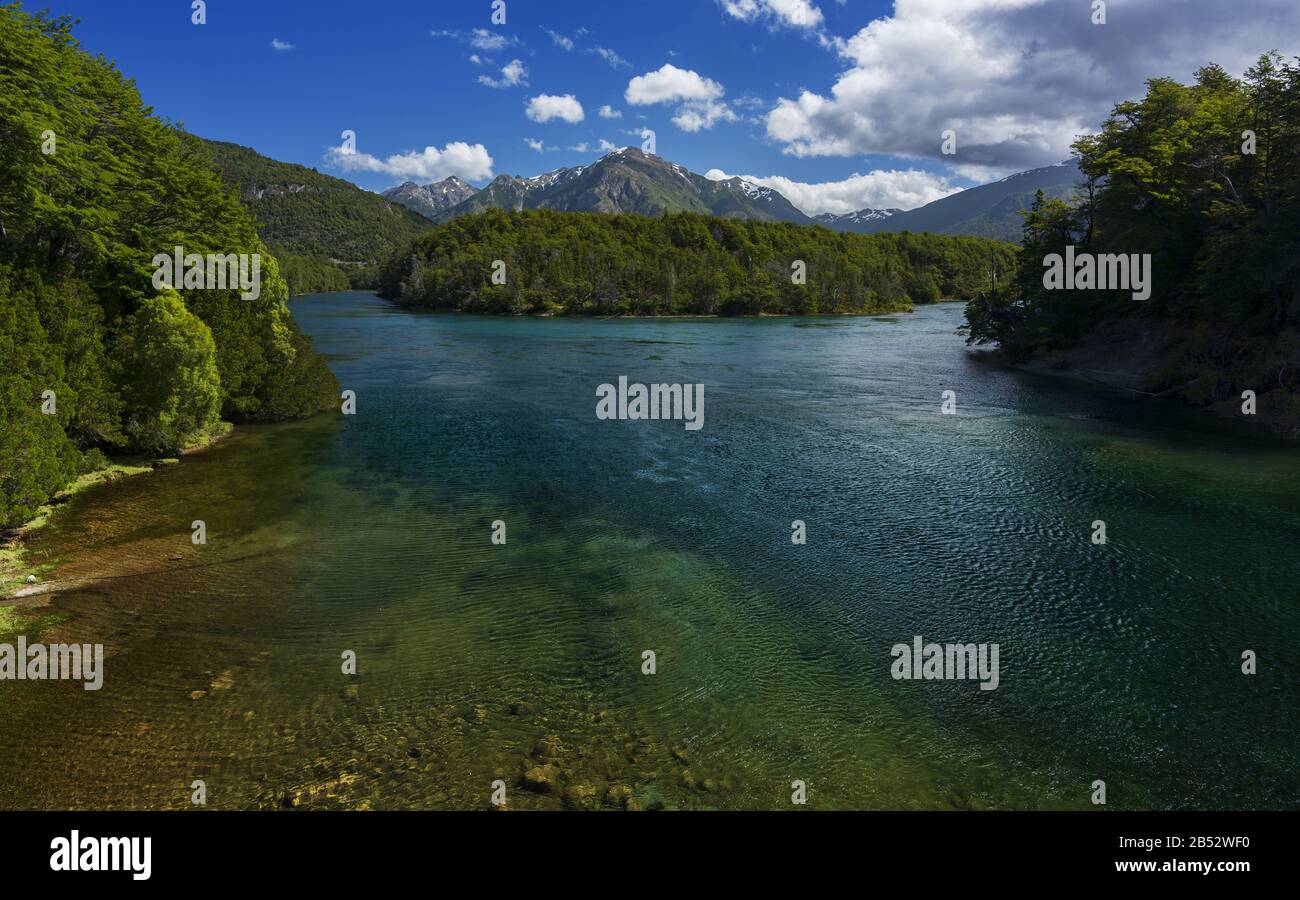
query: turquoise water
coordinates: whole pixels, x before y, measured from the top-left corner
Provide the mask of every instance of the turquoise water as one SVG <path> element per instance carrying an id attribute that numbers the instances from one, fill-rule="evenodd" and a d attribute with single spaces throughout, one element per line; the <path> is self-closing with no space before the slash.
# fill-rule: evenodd
<path id="1" fill-rule="evenodd" d="M 1 806 L 188 806 L 191 778 L 208 781 L 211 807 L 488 808 L 492 781 L 505 781 L 511 808 L 789 808 L 792 780 L 805 780 L 812 808 L 1085 808 L 1099 778 L 1111 808 L 1295 808 L 1300 802 L 1298 733 L 1300 464 L 1296 451 L 1166 404 L 1000 369 L 972 356 L 955 334 L 961 307 L 947 304 L 893 317 L 800 320 L 539 320 L 407 314 L 365 293 L 301 299 L 294 313 L 357 400 L 357 415 L 240 431 L 217 449 L 157 474 L 93 491 L 63 511 L 32 551 L 60 563 L 63 586 L 47 607 L 23 612 L 58 637 L 105 640 L 110 653 L 105 689 L 94 695 L 63 685 L 0 684 Z M 705 426 L 596 419 L 596 385 L 628 381 L 705 384 Z M 925 640 L 999 644 L 1000 685 L 891 679 L 891 646 Z M 193 518 L 209 521 L 209 545 L 189 544 Z M 359 675 L 340 672 L 342 651 L 357 653 Z M 1245 649 L 1258 654 L 1258 675 L 1240 673 Z M 791 543 L 791 521 L 807 523 L 807 545 Z M 941 393 L 955 391 L 957 414 L 941 415 Z M 1093 521 L 1106 521 L 1108 544 L 1091 543 Z M 656 652 L 657 674 L 642 675 L 643 651 Z M 507 544 L 490 542 L 496 520 L 506 522 Z"/>

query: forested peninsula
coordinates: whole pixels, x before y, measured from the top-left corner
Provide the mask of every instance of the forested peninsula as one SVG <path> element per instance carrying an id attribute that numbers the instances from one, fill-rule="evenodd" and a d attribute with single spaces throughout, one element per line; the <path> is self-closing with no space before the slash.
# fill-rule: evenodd
<path id="1" fill-rule="evenodd" d="M 916 303 L 969 298 L 989 289 L 994 273 L 1008 276 L 1015 260 L 1015 245 L 977 237 L 909 233 L 861 235 L 802 225 L 670 212 L 654 217 L 531 210 L 508 212 L 495 209 L 446 222 L 418 237 L 407 251 L 395 255 L 382 270 L 379 293 L 405 307 L 523 315 L 799 315 L 864 314 L 907 311 Z"/>
<path id="2" fill-rule="evenodd" d="M 979 294 L 967 308 L 969 342 L 997 346 L 1008 358 L 1070 370 L 1156 396 L 1177 397 L 1237 417 L 1246 416 L 1290 437 L 1300 437 L 1300 63 L 1267 53 L 1239 80 L 1212 64 L 1201 69 L 1189 86 L 1167 78 L 1151 80 L 1144 98 L 1118 104 L 1097 134 L 1084 137 L 1075 144 L 1087 181 L 1075 203 L 1039 196 L 1026 220 L 1015 278 L 1010 285 Z M 1129 290 L 1049 289 L 1044 284 L 1045 261 L 1071 248 L 1073 258 L 1149 255 L 1152 267 L 1149 299 L 1137 300 Z"/>

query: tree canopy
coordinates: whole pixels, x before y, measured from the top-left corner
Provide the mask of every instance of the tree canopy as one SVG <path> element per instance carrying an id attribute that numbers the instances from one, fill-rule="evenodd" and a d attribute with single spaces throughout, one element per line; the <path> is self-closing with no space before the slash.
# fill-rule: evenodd
<path id="1" fill-rule="evenodd" d="M 1088 181 L 1074 204 L 1040 196 L 1025 221 L 1016 279 L 1005 291 L 979 295 L 967 309 L 970 342 L 998 345 L 1012 357 L 1023 359 L 1065 350 L 1098 335 L 1157 334 L 1161 347 L 1148 388 L 1153 392 L 1171 392 L 1198 403 L 1239 403 L 1244 390 L 1253 390 L 1283 430 L 1300 431 L 1300 128 L 1300 63 L 1267 53 L 1239 80 L 1213 64 L 1200 69 L 1189 86 L 1164 77 L 1149 81 L 1145 97 L 1117 105 L 1098 133 L 1081 138 L 1075 145 Z M 1123 290 L 1046 290 L 1042 282 L 1045 258 L 1070 246 L 1090 254 L 1151 254 L 1153 296 L 1140 302 Z"/>
<path id="2" fill-rule="evenodd" d="M 1015 246 L 982 238 L 906 233 L 867 236 L 802 225 L 715 217 L 692 213 L 668 213 L 653 217 L 530 210 L 517 212 L 489 211 L 448 221 L 415 240 L 409 250 L 392 258 L 381 273 L 381 293 L 407 306 L 515 314 L 628 315 L 714 314 L 731 315 L 878 313 L 910 309 L 913 303 L 970 297 L 987 285 L 991 269 L 1010 270 Z M 493 283 L 497 260 L 504 264 L 504 284 Z M 804 284 L 795 279 L 797 262 L 803 264 Z"/>
<path id="3" fill-rule="evenodd" d="M 287 285 L 236 194 L 223 186 L 208 160 L 182 144 L 176 130 L 143 106 L 137 90 L 112 65 L 79 49 L 69 18 L 28 14 L 15 4 L 0 6 L 0 239 L 0 402 L 4 407 L 5 434 L 0 450 L 0 526 L 15 524 L 83 467 L 86 451 L 173 449 L 220 417 L 262 421 L 309 413 L 334 403 L 334 378 L 297 328 L 286 306 Z M 238 287 L 160 294 L 152 284 L 153 258 L 178 246 L 188 253 L 262 255 L 261 288 L 258 299 L 244 300 Z"/>

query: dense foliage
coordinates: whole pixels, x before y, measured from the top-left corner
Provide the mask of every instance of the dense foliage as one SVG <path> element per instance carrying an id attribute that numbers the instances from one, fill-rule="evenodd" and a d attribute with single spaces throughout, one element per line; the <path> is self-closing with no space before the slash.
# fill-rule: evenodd
<path id="1" fill-rule="evenodd" d="M 1300 124 L 1300 64 L 1267 54 L 1239 81 L 1212 64 L 1200 70 L 1191 86 L 1168 79 L 1151 80 L 1145 98 L 1118 104 L 1099 132 L 1076 143 L 1089 183 L 1075 204 L 1040 196 L 1025 221 L 1018 274 L 1011 289 L 978 297 L 968 308 L 969 336 L 972 343 L 993 343 L 1020 359 L 1066 351 L 1091 340 L 1143 340 L 1156 344 L 1149 390 L 1177 394 L 1195 402 L 1238 406 L 1244 390 L 1256 391 L 1260 411 L 1286 430 L 1300 429 Z M 1044 290 L 1044 259 L 1070 245 L 1086 253 L 1152 254 L 1154 291 L 1148 300 L 1136 301 L 1128 290 Z"/>
<path id="2" fill-rule="evenodd" d="M 219 416 L 247 420 L 270 420 L 312 413 L 334 402 L 337 386 L 322 359 L 299 332 L 286 307 L 287 287 L 234 192 L 225 189 L 206 161 L 184 147 L 173 128 L 151 115 L 136 91 L 109 63 L 83 53 L 71 35 L 69 19 L 25 14 L 14 4 L 0 9 L 0 246 L 0 527 L 21 521 L 106 450 L 176 451 L 213 425 Z M 238 288 L 159 293 L 152 285 L 153 257 L 180 244 L 189 253 L 262 254 L 260 297 L 244 300 Z"/>
<path id="3" fill-rule="evenodd" d="M 865 236 L 794 224 L 726 219 L 690 213 L 667 213 L 657 217 L 556 212 L 542 209 L 511 213 L 493 210 L 443 223 L 388 262 L 381 275 L 380 292 L 406 306 L 513 314 L 628 315 L 710 314 L 734 315 L 874 313 L 910 309 L 911 304 L 970 297 L 989 284 L 990 269 L 1009 270 L 1015 253 L 1014 246 L 978 238 L 938 235 L 888 234 Z M 494 261 L 505 263 L 506 284 L 493 284 Z M 806 265 L 806 284 L 794 284 L 794 262 Z"/>
<path id="4" fill-rule="evenodd" d="M 299 296 L 311 294 L 341 291 L 360 286 L 350 279 L 349 272 L 360 272 L 362 267 L 352 267 L 345 269 L 328 258 L 314 255 L 296 253 L 281 246 L 271 246 L 270 250 L 278 260 L 281 274 L 289 287 L 290 296 Z"/>
<path id="5" fill-rule="evenodd" d="M 289 285 L 291 296 L 372 286 L 375 267 L 432 225 L 423 216 L 341 179 L 325 175 L 304 166 L 272 160 L 237 144 L 207 140 L 186 134 L 181 137 L 190 150 L 212 161 L 226 186 L 235 188 L 258 225 L 259 234 L 280 261 L 281 273 Z"/>

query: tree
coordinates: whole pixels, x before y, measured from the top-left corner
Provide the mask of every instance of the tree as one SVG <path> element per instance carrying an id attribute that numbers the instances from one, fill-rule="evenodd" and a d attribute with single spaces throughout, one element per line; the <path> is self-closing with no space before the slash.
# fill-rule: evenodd
<path id="1" fill-rule="evenodd" d="M 126 428 L 136 446 L 155 452 L 176 452 L 211 430 L 220 421 L 221 389 L 214 342 L 209 328 L 187 309 L 177 293 L 169 289 L 143 301 L 123 335 L 119 351 L 127 392 Z"/>
<path id="2" fill-rule="evenodd" d="M 74 443 L 67 437 L 56 418 L 41 413 L 41 392 L 37 386 L 16 378 L 0 376 L 0 421 L 5 424 L 0 430 L 0 528 L 17 526 L 33 517 L 41 505 L 75 478 L 81 457 Z"/>
<path id="3" fill-rule="evenodd" d="M 1239 81 L 1214 64 L 1199 69 L 1192 85 L 1161 77 L 1150 81 L 1144 98 L 1118 104 L 1098 132 L 1075 143 L 1089 185 L 1084 204 L 1075 207 L 1038 199 L 1026 220 L 1019 270 L 1009 297 L 983 298 L 968 308 L 968 339 L 973 343 L 995 342 L 1012 355 L 1022 357 L 1070 348 L 1094 335 L 1108 335 L 1108 342 L 1144 334 L 1157 336 L 1160 345 L 1146 387 L 1149 392 L 1177 394 L 1189 400 L 1235 408 L 1243 390 L 1254 390 L 1281 430 L 1300 432 L 1300 366 L 1295 365 L 1300 351 L 1300 60 L 1289 62 L 1268 53 Z M 1045 291 L 1040 281 L 1044 257 L 1073 245 L 1079 253 L 1151 257 L 1150 300 L 1135 302 L 1130 291 Z"/>

